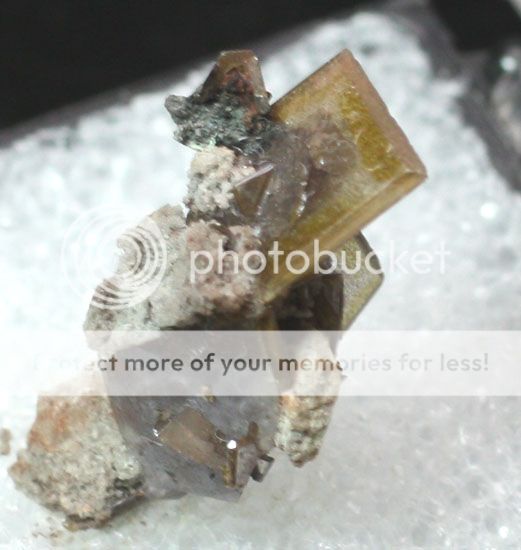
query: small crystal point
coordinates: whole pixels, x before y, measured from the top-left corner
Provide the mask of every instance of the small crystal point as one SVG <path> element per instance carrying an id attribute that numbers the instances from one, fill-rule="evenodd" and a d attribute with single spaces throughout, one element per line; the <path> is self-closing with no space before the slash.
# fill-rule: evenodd
<path id="1" fill-rule="evenodd" d="M 222 52 L 199 92 L 199 99 L 204 102 L 215 99 L 224 91 L 240 96 L 242 101 L 250 103 L 249 107 L 257 114 L 265 114 L 270 110 L 269 95 L 265 87 L 258 58 L 251 50 L 235 50 Z"/>
<path id="2" fill-rule="evenodd" d="M 266 123 L 262 118 L 270 109 L 269 100 L 270 96 L 265 88 L 258 59 L 250 50 L 241 50 L 222 53 L 206 80 L 192 95 L 186 98 L 171 95 L 164 104 L 177 125 L 175 136 L 178 141 L 195 149 L 203 149 L 209 146 L 221 145 L 234 149 L 247 149 L 255 144 Z"/>
<path id="3" fill-rule="evenodd" d="M 234 196 L 240 211 L 245 217 L 253 217 L 256 213 L 265 193 L 273 173 L 273 164 L 265 164 L 259 168 L 256 172 L 237 183 L 233 190 Z"/>

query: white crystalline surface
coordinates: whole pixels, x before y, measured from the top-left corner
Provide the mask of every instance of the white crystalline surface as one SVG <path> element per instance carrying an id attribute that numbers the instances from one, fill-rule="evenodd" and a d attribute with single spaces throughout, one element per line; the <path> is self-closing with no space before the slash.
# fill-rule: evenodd
<path id="1" fill-rule="evenodd" d="M 149 503 L 116 519 L 105 530 L 70 533 L 61 528 L 60 516 L 45 510 L 15 490 L 5 470 L 14 457 L 0 457 L 0 548 L 156 549 L 171 548 L 403 548 L 519 548 L 521 539 L 521 402 L 515 399 L 354 398 L 339 402 L 320 457 L 299 471 L 280 456 L 264 484 L 250 483 L 239 505 L 188 496 L 180 500 Z M 521 200 L 496 172 L 477 133 L 464 123 L 457 103 L 463 86 L 434 75 L 428 58 L 410 32 L 379 15 L 360 14 L 350 19 L 326 23 L 264 60 L 263 68 L 268 87 L 278 97 L 344 47 L 353 49 L 431 172 L 429 181 L 368 228 L 366 236 L 379 253 L 388 275 L 382 289 L 357 322 L 357 328 L 521 329 Z M 54 127 L 31 134 L 0 151 L 0 334 L 7 328 L 80 327 L 91 289 L 81 287 L 81 298 L 69 287 L 60 267 L 61 244 L 66 230 L 83 211 L 107 204 L 121 206 L 136 219 L 167 202 L 181 202 L 191 152 L 172 141 L 172 124 L 162 105 L 167 93 L 189 94 L 207 72 L 207 65 L 167 89 L 134 97 L 130 102 L 81 117 L 73 127 Z M 389 273 L 389 239 L 395 239 L 396 253 L 435 249 L 444 239 L 450 252 L 445 274 Z M 34 414 L 34 399 L 4 398 L 0 403 L 0 424 L 13 430 L 13 448 L 20 448 Z"/>

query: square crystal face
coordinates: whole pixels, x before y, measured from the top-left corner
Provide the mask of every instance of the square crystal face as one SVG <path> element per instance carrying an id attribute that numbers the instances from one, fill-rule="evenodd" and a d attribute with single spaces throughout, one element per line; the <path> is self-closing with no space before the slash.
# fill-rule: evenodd
<path id="1" fill-rule="evenodd" d="M 292 130 L 307 136 L 307 143 L 315 164 L 322 174 L 315 197 L 308 210 L 279 240 L 281 250 L 302 250 L 313 257 L 313 239 L 319 239 L 321 248 L 336 250 L 370 221 L 391 206 L 426 178 L 426 169 L 359 64 L 348 50 L 344 50 L 338 55 L 274 104 L 269 115 L 274 121 L 283 123 Z M 281 285 L 287 284 L 296 276 L 287 271 L 266 280 L 266 293 L 268 298 L 277 294 Z"/>

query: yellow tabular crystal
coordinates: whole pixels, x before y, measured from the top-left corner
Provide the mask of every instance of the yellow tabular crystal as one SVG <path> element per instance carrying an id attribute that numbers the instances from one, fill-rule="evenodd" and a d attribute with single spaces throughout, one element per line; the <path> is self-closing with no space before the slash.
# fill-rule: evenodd
<path id="1" fill-rule="evenodd" d="M 426 178 L 426 169 L 362 69 L 351 53 L 345 50 L 338 55 L 273 105 L 269 115 L 274 121 L 282 123 L 295 132 L 309 132 L 319 120 L 329 120 L 341 139 L 339 150 L 352 148 L 353 160 L 344 171 L 337 168 L 343 164 L 335 162 L 333 170 L 324 167 L 327 176 L 319 183 L 328 189 L 322 194 L 318 188 L 318 198 L 292 227 L 278 239 L 280 248 L 286 251 L 299 249 L 313 257 L 313 239 L 320 239 L 320 249 L 336 250 L 370 221 L 391 206 Z M 268 275 L 265 282 L 265 299 L 273 299 L 298 276 L 286 270 L 281 270 L 277 276 Z M 325 147 L 331 149 L 331 140 L 324 139 Z M 317 149 L 316 137 L 312 146 Z M 327 159 L 327 149 L 322 154 Z"/>

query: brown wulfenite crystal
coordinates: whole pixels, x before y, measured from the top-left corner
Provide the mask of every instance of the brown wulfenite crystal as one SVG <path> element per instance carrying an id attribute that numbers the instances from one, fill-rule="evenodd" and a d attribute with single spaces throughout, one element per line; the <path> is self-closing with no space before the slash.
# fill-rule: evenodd
<path id="1" fill-rule="evenodd" d="M 105 344 L 116 330 L 157 331 L 186 329 L 285 330 L 312 331 L 306 343 L 312 355 L 334 359 L 333 344 L 322 331 L 346 330 L 382 282 L 378 261 L 360 230 L 369 222 L 426 178 L 426 170 L 357 62 L 349 52 L 343 51 L 271 107 L 257 58 L 251 51 L 223 52 L 205 82 L 189 97 L 168 96 L 166 106 L 177 126 L 175 138 L 196 150 L 189 175 L 186 215 L 180 208 L 167 205 L 150 215 L 165 243 L 166 267 L 159 285 L 141 302 L 122 308 L 109 307 L 121 284 L 117 274 L 98 289 L 107 304 L 92 302 L 84 327 L 89 331 L 104 331 Z M 139 459 L 141 471 L 132 490 L 149 497 L 178 497 L 189 492 L 229 500 L 237 499 L 250 478 L 261 481 L 274 460 L 268 454 L 277 446 L 299 467 L 317 454 L 328 426 L 342 374 L 334 370 L 329 377 L 318 380 L 313 372 L 299 372 L 279 396 L 223 397 L 209 394 L 198 397 L 110 397 L 111 405 L 122 436 L 130 452 Z M 216 258 L 219 241 L 241 258 L 252 251 L 266 252 L 276 240 L 283 251 L 302 250 L 314 263 L 314 241 L 344 259 L 348 269 L 361 256 L 360 268 L 354 273 L 336 269 L 327 274 L 313 274 L 310 268 L 291 273 L 283 264 L 278 274 L 270 263 L 264 272 L 256 276 L 225 263 L 221 270 L 217 264 L 192 279 L 189 269 L 190 251 L 203 251 Z M 43 500 L 71 512 L 52 491 L 48 470 L 22 457 L 21 461 L 34 485 L 47 493 Z M 85 517 L 102 520 L 120 493 L 105 490 L 97 511 L 89 510 Z M 69 494 L 66 477 L 55 480 L 58 494 Z M 122 256 L 118 272 L 132 266 L 133 257 Z M 45 446 L 36 451 L 51 456 L 62 448 Z M 29 457 L 36 453 L 34 439 L 29 441 Z M 59 460 L 75 460 L 65 454 Z"/>

